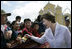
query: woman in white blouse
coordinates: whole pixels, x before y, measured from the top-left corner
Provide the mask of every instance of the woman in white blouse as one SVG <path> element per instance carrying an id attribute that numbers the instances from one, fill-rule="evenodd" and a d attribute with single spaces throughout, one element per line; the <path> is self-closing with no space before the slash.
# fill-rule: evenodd
<path id="1" fill-rule="evenodd" d="M 37 42 L 42 44 L 46 41 L 49 43 L 51 48 L 71 48 L 71 34 L 69 30 L 66 26 L 61 25 L 56 22 L 55 21 L 55 17 L 50 11 L 49 13 L 42 15 L 43 19 L 43 23 L 47 28 L 45 31 L 44 35 L 40 38 L 33 36 L 31 36 L 27 34 L 30 38 Z"/>

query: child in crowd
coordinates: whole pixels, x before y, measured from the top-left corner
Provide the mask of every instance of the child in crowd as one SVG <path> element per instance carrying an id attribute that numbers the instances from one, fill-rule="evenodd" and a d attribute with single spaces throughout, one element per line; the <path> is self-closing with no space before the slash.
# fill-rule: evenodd
<path id="1" fill-rule="evenodd" d="M 40 37 L 38 30 L 39 30 L 39 25 L 36 21 L 35 24 L 34 22 L 32 26 L 33 30 L 32 34 L 37 37 Z"/>
<path id="2" fill-rule="evenodd" d="M 29 19 L 25 19 L 24 21 L 24 25 L 25 25 L 22 31 L 23 32 L 18 33 L 18 37 L 17 37 L 21 42 L 21 38 L 22 39 L 26 40 L 26 38 L 24 38 L 24 35 L 27 34 L 32 35 L 32 31 L 31 24 L 31 20 Z"/>
<path id="3" fill-rule="evenodd" d="M 20 31 L 20 25 L 21 24 L 17 23 L 17 21 L 13 21 L 12 24 L 12 31 L 16 33 L 17 36 Z"/>

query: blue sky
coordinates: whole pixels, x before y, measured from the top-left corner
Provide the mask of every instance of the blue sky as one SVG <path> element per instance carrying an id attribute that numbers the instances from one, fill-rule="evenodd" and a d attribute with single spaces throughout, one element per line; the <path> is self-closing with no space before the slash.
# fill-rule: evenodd
<path id="1" fill-rule="evenodd" d="M 33 21 L 36 19 L 39 14 L 39 12 L 42 8 L 43 10 L 43 7 L 49 2 L 47 1 L 1 1 L 1 9 L 5 10 L 8 14 L 9 11 L 12 15 L 9 17 L 8 16 L 8 20 L 12 22 L 13 21 L 14 21 L 16 16 L 19 15 L 22 17 L 21 22 L 26 18 L 29 18 Z M 58 5 L 62 7 L 62 10 L 63 14 L 68 12 L 69 14 L 71 11 L 71 1 L 50 1 L 50 3 L 54 4 L 56 7 Z M 65 11 L 65 10 L 67 7 L 68 9 Z"/>

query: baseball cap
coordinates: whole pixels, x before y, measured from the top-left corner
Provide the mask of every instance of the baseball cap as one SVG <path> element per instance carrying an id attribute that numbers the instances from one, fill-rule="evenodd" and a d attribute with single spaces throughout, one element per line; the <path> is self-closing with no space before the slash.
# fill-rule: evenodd
<path id="1" fill-rule="evenodd" d="M 1 10 L 1 15 L 3 15 L 10 16 L 11 14 L 12 13 L 7 13 L 3 10 Z"/>

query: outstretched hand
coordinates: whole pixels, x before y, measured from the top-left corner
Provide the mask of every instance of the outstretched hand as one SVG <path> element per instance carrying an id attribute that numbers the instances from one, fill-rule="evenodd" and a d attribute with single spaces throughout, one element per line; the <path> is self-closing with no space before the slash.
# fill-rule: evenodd
<path id="1" fill-rule="evenodd" d="M 31 38 L 31 35 L 27 34 L 23 35 L 28 38 Z"/>

